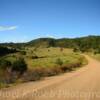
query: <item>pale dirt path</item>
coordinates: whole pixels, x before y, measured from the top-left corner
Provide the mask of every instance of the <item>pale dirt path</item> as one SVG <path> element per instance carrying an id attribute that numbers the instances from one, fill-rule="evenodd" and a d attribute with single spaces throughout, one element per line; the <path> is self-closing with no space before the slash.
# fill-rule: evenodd
<path id="1" fill-rule="evenodd" d="M 89 60 L 89 64 L 84 67 L 80 68 L 79 70 L 68 73 L 67 73 L 57 76 L 47 78 L 44 80 L 35 82 L 31 82 L 22 84 L 6 89 L 1 90 L 0 93 L 0 100 L 100 100 L 100 62 L 97 61 L 93 59 L 88 56 L 85 57 Z"/>

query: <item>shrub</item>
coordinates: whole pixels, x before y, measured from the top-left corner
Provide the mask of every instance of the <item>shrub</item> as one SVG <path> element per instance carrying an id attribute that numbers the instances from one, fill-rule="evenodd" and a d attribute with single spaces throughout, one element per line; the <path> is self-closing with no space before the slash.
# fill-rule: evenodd
<path id="1" fill-rule="evenodd" d="M 23 58 L 19 58 L 19 59 L 15 61 L 12 65 L 12 72 L 18 72 L 20 76 L 21 75 L 26 71 L 27 71 L 27 64 L 26 64 L 24 59 Z"/>
<path id="2" fill-rule="evenodd" d="M 0 69 L 6 70 L 7 68 L 11 67 L 11 62 L 7 60 L 2 59 L 1 61 L 0 59 Z"/>
<path id="3" fill-rule="evenodd" d="M 67 65 L 63 65 L 65 66 L 61 66 L 61 70 L 64 72 L 68 71 L 72 71 L 72 70 L 71 66 Z"/>
<path id="4" fill-rule="evenodd" d="M 33 81 L 38 80 L 45 76 L 45 71 L 46 73 L 45 68 L 41 68 L 37 67 L 39 68 L 35 68 L 32 70 L 26 71 L 28 72 L 24 74 L 22 78 L 23 78 L 23 81 Z"/>
<path id="5" fill-rule="evenodd" d="M 56 64 L 62 66 L 63 65 L 63 61 L 59 58 L 56 60 Z"/>
<path id="6" fill-rule="evenodd" d="M 38 68 L 34 68 L 33 70 L 26 71 L 28 72 L 26 73 L 22 76 L 22 80 L 25 81 L 34 81 L 39 80 L 44 77 L 57 75 L 58 74 L 62 73 L 62 71 L 60 67 L 46 68 L 41 67 L 43 68 L 39 67 L 36 67 Z"/>
<path id="7" fill-rule="evenodd" d="M 2 59 L 1 61 L 0 59 L 0 70 L 1 68 L 0 77 L 0 82 L 1 80 L 6 84 L 7 84 L 11 82 L 10 79 L 11 81 L 11 68 L 12 70 L 11 62 L 7 60 Z"/>
<path id="8" fill-rule="evenodd" d="M 79 48 L 73 48 L 73 52 L 79 52 Z"/>
<path id="9" fill-rule="evenodd" d="M 50 76 L 55 75 L 62 73 L 62 71 L 60 67 L 58 66 L 59 67 L 55 67 L 51 68 L 51 72 L 49 76 L 52 75 Z"/>
<path id="10" fill-rule="evenodd" d="M 33 59 L 38 59 L 39 57 L 35 55 L 30 57 Z"/>
<path id="11" fill-rule="evenodd" d="M 81 67 L 82 63 L 81 62 L 77 62 L 75 63 L 71 63 L 61 66 L 61 70 L 64 72 L 69 71 L 73 71 L 75 68 L 80 67 Z"/>
<path id="12" fill-rule="evenodd" d="M 26 51 L 21 51 L 19 52 L 23 55 L 26 55 Z"/>

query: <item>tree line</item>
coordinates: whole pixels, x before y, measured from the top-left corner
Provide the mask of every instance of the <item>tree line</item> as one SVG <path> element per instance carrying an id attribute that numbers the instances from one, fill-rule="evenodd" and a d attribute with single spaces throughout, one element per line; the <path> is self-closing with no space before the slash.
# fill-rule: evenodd
<path id="1" fill-rule="evenodd" d="M 0 56 L 3 56 L 10 53 L 14 53 L 18 51 L 14 48 L 9 48 L 4 46 L 0 46 Z"/>
<path id="2" fill-rule="evenodd" d="M 45 42 L 45 46 L 48 47 L 52 47 L 50 46 L 55 47 L 59 47 L 72 48 L 76 51 L 86 52 L 90 51 L 91 52 L 92 51 L 96 53 L 100 53 L 100 36 L 86 36 L 88 37 L 73 38 L 74 39 L 68 38 L 57 39 L 47 38 L 42 38 L 31 41 L 25 44 L 28 46 L 35 46 L 44 45 L 44 41 Z"/>
<path id="3" fill-rule="evenodd" d="M 30 46 L 28 47 L 32 47 L 32 46 L 37 48 L 41 46 L 46 47 L 59 47 L 72 48 L 76 51 L 83 51 L 81 52 L 94 51 L 96 53 L 100 53 L 100 36 L 86 36 L 88 37 L 73 38 L 64 38 L 60 39 L 48 38 L 41 38 L 30 41 L 26 43 L 6 43 L 0 44 L 4 46 L 9 46 L 15 48 L 20 49 L 26 46 L 26 47 Z M 5 53 L 7 51 L 6 49 Z"/>

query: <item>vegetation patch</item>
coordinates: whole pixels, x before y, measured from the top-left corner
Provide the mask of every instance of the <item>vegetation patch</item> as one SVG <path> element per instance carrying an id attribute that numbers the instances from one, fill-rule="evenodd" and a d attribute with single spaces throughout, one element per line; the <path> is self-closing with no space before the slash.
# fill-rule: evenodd
<path id="1" fill-rule="evenodd" d="M 73 52 L 73 50 L 71 49 L 62 48 L 56 47 L 57 48 L 51 47 L 45 48 L 41 47 L 36 49 L 37 48 L 31 47 L 26 47 L 24 48 L 18 52 L 12 54 L 8 54 L 0 58 L 0 86 L 3 87 L 7 87 L 11 84 L 15 84 L 22 82 L 34 81 L 39 80 L 45 77 L 50 76 L 58 75 L 63 73 L 72 71 L 82 66 L 87 62 L 83 56 L 78 53 Z"/>

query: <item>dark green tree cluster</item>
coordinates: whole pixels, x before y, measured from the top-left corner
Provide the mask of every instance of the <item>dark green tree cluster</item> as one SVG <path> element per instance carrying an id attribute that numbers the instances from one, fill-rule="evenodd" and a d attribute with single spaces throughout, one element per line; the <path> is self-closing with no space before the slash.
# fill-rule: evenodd
<path id="1" fill-rule="evenodd" d="M 10 49 L 6 47 L 0 46 L 0 56 L 3 56 L 10 53 L 14 53 L 18 51 L 17 50 L 12 48 L 13 49 Z"/>

